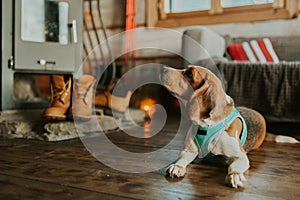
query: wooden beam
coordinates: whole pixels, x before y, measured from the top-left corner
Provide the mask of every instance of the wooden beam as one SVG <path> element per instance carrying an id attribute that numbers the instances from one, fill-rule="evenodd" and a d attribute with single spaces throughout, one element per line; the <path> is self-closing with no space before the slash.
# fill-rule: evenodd
<path id="1" fill-rule="evenodd" d="M 158 5 L 159 15 L 159 19 L 166 19 L 167 18 L 167 14 L 165 12 L 165 7 L 164 0 L 159 0 Z"/>
<path id="2" fill-rule="evenodd" d="M 284 8 L 284 6 L 285 0 L 274 0 L 273 4 L 273 8 L 275 9 Z"/>
<path id="3" fill-rule="evenodd" d="M 289 17 L 292 18 L 294 18 L 298 16 L 299 10 L 299 1 L 297 0 L 286 0 L 286 9 L 287 9 L 289 13 Z"/>
<path id="4" fill-rule="evenodd" d="M 223 9 L 221 5 L 221 0 L 211 0 L 210 3 L 211 3 L 211 7 L 209 11 L 209 14 L 213 15 L 214 14 L 218 14 L 223 13 Z"/>
<path id="5" fill-rule="evenodd" d="M 158 0 L 147 0 L 146 5 L 147 6 L 146 21 L 147 27 L 155 27 L 158 20 L 159 13 L 158 12 Z"/>

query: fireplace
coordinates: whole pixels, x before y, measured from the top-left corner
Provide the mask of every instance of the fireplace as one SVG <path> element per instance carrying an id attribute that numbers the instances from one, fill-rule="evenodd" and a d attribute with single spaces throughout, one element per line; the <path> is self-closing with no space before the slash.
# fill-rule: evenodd
<path id="1" fill-rule="evenodd" d="M 15 1 L 1 1 L 2 16 L 1 14 L 2 30 L 1 34 L 2 48 L 6 50 L 1 55 L 1 110 L 17 108 L 27 108 L 33 105 L 40 105 L 36 102 L 31 102 L 19 100 L 13 98 L 14 88 L 14 81 L 15 77 L 23 77 L 23 75 L 27 77 L 33 74 L 72 74 L 76 72 L 82 61 L 82 27 L 83 15 L 82 0 L 73 1 L 71 0 L 17 0 Z"/>

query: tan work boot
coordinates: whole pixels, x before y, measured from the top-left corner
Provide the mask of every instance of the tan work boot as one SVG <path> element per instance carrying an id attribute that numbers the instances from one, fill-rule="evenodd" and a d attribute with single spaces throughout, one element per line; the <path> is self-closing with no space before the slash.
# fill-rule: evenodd
<path id="1" fill-rule="evenodd" d="M 64 75 L 52 75 L 51 80 L 51 102 L 49 108 L 47 108 L 44 112 L 44 117 L 49 120 L 55 121 L 64 120 L 66 119 L 66 114 L 70 106 L 71 96 L 72 77 L 71 76 L 65 84 L 64 77 Z"/>
<path id="2" fill-rule="evenodd" d="M 94 77 L 90 75 L 82 75 L 78 81 L 75 84 L 72 107 L 73 117 L 78 119 L 87 119 L 91 118 L 92 114 L 93 94 L 94 86 L 95 82 L 96 82 Z"/>

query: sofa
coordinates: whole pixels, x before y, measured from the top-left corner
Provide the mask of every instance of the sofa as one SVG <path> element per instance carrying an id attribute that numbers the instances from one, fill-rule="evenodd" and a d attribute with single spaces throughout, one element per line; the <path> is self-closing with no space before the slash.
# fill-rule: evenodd
<path id="1" fill-rule="evenodd" d="M 300 122 L 300 106 L 298 105 L 300 101 L 300 36 L 285 36 L 269 37 L 272 42 L 273 47 L 279 59 L 279 63 L 262 62 L 236 61 L 231 59 L 226 50 L 227 46 L 234 43 L 239 43 L 259 38 L 232 37 L 228 35 L 220 35 L 205 27 L 197 27 L 185 30 L 182 41 L 182 55 L 185 60 L 184 65 L 190 64 L 199 65 L 213 69 L 215 74 L 220 77 L 224 85 L 226 92 L 234 99 L 236 106 L 244 106 L 252 108 L 262 113 L 268 122 Z"/>

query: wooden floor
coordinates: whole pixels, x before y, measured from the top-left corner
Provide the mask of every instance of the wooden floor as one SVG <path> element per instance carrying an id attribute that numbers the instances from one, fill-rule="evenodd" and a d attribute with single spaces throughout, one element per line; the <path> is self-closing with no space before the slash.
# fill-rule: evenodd
<path id="1" fill-rule="evenodd" d="M 39 141 L 16 139 L 12 140 L 0 139 L 0 199 L 115 199 L 199 199 L 300 199 L 300 150 L 299 145 L 266 143 L 258 150 L 249 154 L 251 168 L 246 175 L 248 180 L 244 189 L 234 189 L 224 186 L 224 180 L 227 169 L 223 164 L 195 163 L 188 167 L 187 174 L 183 179 L 173 180 L 165 176 L 164 169 L 149 173 L 124 173 L 105 166 L 90 155 L 83 145 L 80 139 L 54 143 Z M 109 138 L 124 149 L 135 151 L 142 148 L 154 149 L 166 145 L 177 129 L 174 121 L 160 134 L 153 139 L 142 141 L 130 138 L 121 132 L 112 133 L 108 134 Z"/>

